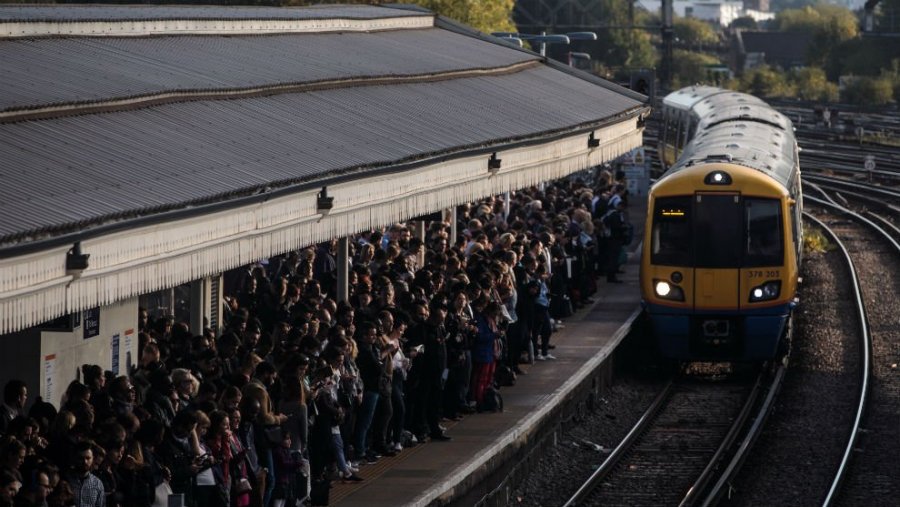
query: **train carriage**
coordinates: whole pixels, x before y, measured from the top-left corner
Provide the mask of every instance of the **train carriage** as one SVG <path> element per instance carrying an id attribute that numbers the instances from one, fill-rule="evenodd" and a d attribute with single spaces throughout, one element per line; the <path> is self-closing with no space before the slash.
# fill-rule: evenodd
<path id="1" fill-rule="evenodd" d="M 797 147 L 790 121 L 753 96 L 706 87 L 697 87 L 675 92 L 664 100 L 664 117 L 677 124 L 668 130 L 686 135 L 682 147 L 672 144 L 670 153 L 678 153 L 678 158 L 649 192 L 649 213 L 644 234 L 641 270 L 642 300 L 662 355 L 680 360 L 761 360 L 775 357 L 795 304 L 801 249 L 801 218 L 802 202 Z M 668 100 L 674 94 L 681 100 Z"/>

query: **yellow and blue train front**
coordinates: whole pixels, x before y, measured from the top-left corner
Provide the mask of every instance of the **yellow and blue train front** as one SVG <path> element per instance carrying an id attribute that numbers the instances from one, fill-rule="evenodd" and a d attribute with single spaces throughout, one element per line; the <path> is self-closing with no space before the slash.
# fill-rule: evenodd
<path id="1" fill-rule="evenodd" d="M 714 305 L 691 305 L 687 307 L 675 307 L 662 303 L 655 303 L 644 300 L 645 309 L 651 320 L 652 328 L 661 354 L 666 357 L 683 360 L 743 360 L 752 361 L 769 359 L 776 355 L 794 306 L 793 302 L 766 305 L 760 304 L 758 308 L 723 307 Z M 731 291 L 724 289 L 725 283 L 706 291 L 700 289 L 694 293 L 702 298 L 713 296 L 718 302 L 725 293 L 748 292 L 744 290 Z M 752 288 L 749 292 L 755 291 L 771 294 L 776 290 L 771 284 L 766 288 Z M 669 290 L 670 295 L 673 289 L 660 288 L 661 291 Z M 658 280 L 657 285 L 665 283 Z"/>
<path id="2" fill-rule="evenodd" d="M 641 283 L 644 307 L 651 320 L 653 332 L 663 356 L 685 360 L 760 360 L 775 357 L 794 305 L 796 266 L 790 223 L 783 219 L 791 214 L 782 196 L 751 195 L 732 191 L 701 191 L 686 195 L 653 196 L 651 200 L 652 218 L 648 221 L 642 262 Z"/>

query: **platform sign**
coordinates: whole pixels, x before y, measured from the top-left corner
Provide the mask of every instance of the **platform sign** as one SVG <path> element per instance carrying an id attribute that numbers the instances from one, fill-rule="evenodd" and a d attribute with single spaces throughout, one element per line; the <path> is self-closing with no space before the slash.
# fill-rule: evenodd
<path id="1" fill-rule="evenodd" d="M 117 333 L 112 336 L 111 345 L 111 370 L 114 375 L 119 376 L 119 367 L 120 359 L 119 361 L 120 351 L 120 335 Z"/>
<path id="2" fill-rule="evenodd" d="M 125 367 L 126 368 L 125 373 L 127 374 L 130 372 L 133 365 L 133 361 L 131 353 L 134 336 L 134 329 L 129 329 L 125 331 L 124 342 L 124 348 L 126 356 Z"/>
<path id="3" fill-rule="evenodd" d="M 100 308 L 94 308 L 83 312 L 83 339 L 89 339 L 100 334 Z"/>
<path id="4" fill-rule="evenodd" d="M 56 378 L 56 354 L 52 354 L 44 356 L 44 366 L 43 370 L 44 380 L 44 387 L 42 395 L 44 401 L 48 401 L 52 402 L 55 388 Z"/>
<path id="5" fill-rule="evenodd" d="M 626 166 L 622 168 L 625 175 L 626 187 L 630 196 L 642 196 L 647 195 L 649 184 L 649 169 L 645 166 Z"/>

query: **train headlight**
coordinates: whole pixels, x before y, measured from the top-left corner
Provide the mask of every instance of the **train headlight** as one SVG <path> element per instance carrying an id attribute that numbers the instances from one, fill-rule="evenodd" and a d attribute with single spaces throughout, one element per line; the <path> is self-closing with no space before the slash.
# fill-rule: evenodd
<path id="1" fill-rule="evenodd" d="M 657 279 L 653 281 L 654 290 L 656 295 L 661 298 L 664 299 L 676 301 L 684 301 L 684 293 L 681 288 L 666 281 Z"/>
<path id="2" fill-rule="evenodd" d="M 759 286 L 751 288 L 749 302 L 757 302 L 775 299 L 780 295 L 781 281 L 777 280 L 769 281 Z"/>
<path id="3" fill-rule="evenodd" d="M 706 175 L 704 179 L 704 183 L 708 185 L 732 185 L 732 180 L 731 176 L 727 172 L 721 171 L 714 171 Z"/>

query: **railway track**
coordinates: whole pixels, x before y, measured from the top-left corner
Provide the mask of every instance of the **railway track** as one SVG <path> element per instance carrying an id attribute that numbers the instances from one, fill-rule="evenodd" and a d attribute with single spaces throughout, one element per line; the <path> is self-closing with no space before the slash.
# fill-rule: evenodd
<path id="1" fill-rule="evenodd" d="M 708 505 L 721 496 L 761 430 L 784 375 L 784 365 L 779 365 L 773 373 L 763 367 L 754 379 L 729 379 L 725 381 L 700 381 L 690 378 L 680 378 L 669 383 L 623 441 L 610 456 L 566 503 L 564 507 L 592 505 Z"/>
<path id="2" fill-rule="evenodd" d="M 900 430 L 896 423 L 900 410 L 900 381 L 896 374 L 897 353 L 900 349 L 900 332 L 896 328 L 896 320 L 900 307 L 896 296 L 900 290 L 900 231 L 888 221 L 869 213 L 863 214 L 837 203 L 838 199 L 826 191 L 822 198 L 808 196 L 807 201 L 813 214 L 819 216 L 823 224 L 830 224 L 836 237 L 856 266 L 860 288 L 860 295 L 866 310 L 867 324 L 871 330 L 870 382 L 864 378 L 863 393 L 857 411 L 856 421 L 845 451 L 842 466 L 823 505 L 852 505 L 871 504 L 875 498 L 895 498 L 900 493 L 895 460 L 900 448 Z"/>
<path id="3" fill-rule="evenodd" d="M 883 213 L 900 222 L 900 193 L 849 180 L 806 173 L 808 221 L 813 221 L 838 245 L 849 267 L 859 324 L 860 354 L 841 367 L 859 369 L 857 401 L 840 405 L 853 412 L 841 443 L 839 463 L 830 465 L 833 476 L 827 485 L 819 484 L 816 491 L 822 506 L 876 504 L 879 500 L 900 496 L 900 484 L 894 460 L 900 453 L 900 408 L 900 379 L 896 372 L 900 350 L 900 330 L 896 330 L 896 317 L 900 312 L 900 231 Z M 742 418 L 737 415 L 761 404 L 757 402 L 748 403 L 752 391 L 778 392 L 778 387 L 718 386 L 706 390 L 680 381 L 672 384 L 604 463 L 564 505 L 715 505 L 734 482 L 736 473 L 756 438 L 747 421 L 759 421 L 760 428 L 767 415 L 751 415 L 741 424 L 729 424 Z M 880 172 L 900 178 L 900 148 L 828 143 L 829 137 L 812 131 L 806 139 L 798 132 L 808 148 L 801 153 L 801 165 L 806 169 L 842 169 L 849 173 L 863 173 L 861 156 L 874 153 Z M 888 115 L 878 119 L 894 130 L 900 123 Z M 654 124 L 651 120 L 646 138 L 655 145 Z M 791 488 L 783 478 L 794 474 L 780 474 L 779 487 Z M 777 492 L 767 499 L 779 505 L 778 496 Z M 746 436 L 740 445 L 735 444 L 736 435 Z M 848 208 L 860 208 L 865 217 Z"/>

